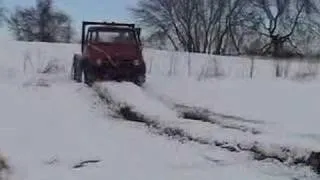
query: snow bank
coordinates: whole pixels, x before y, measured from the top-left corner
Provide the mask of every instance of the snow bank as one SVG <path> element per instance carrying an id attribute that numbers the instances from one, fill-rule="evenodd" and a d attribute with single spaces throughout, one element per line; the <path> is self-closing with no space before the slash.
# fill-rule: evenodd
<path id="1" fill-rule="evenodd" d="M 319 63 L 309 60 L 304 60 L 296 59 L 289 61 L 259 58 L 230 56 L 219 56 L 202 54 L 179 52 L 164 51 L 149 49 L 145 49 L 144 53 L 147 64 L 149 74 L 155 76 L 164 76 L 184 78 L 190 78 L 198 80 L 202 80 L 219 78 L 228 79 L 251 79 L 251 71 L 252 73 L 252 78 L 262 80 L 276 80 L 276 68 L 278 64 L 283 75 L 290 80 L 313 80 L 318 78 L 319 67 Z"/>
<path id="2" fill-rule="evenodd" d="M 215 78 L 250 79 L 250 73 L 253 66 L 253 78 L 261 80 L 269 79 L 275 79 L 275 65 L 279 62 L 281 67 L 290 79 L 309 78 L 313 79 L 318 77 L 318 63 L 310 63 L 298 60 L 291 62 L 261 59 L 263 58 L 255 58 L 253 62 L 250 57 L 220 56 L 179 52 L 163 51 L 145 48 L 143 52 L 147 66 L 148 75 L 185 78 L 190 78 L 198 80 L 203 80 Z M 1 41 L 0 48 L 4 58 L 10 58 L 7 60 L 3 58 L 0 68 L 1 76 L 15 76 L 19 73 L 34 73 L 43 70 L 49 62 L 58 61 L 64 70 L 69 70 L 73 54 L 80 51 L 80 44 L 70 44 L 48 43 L 29 42 Z"/>

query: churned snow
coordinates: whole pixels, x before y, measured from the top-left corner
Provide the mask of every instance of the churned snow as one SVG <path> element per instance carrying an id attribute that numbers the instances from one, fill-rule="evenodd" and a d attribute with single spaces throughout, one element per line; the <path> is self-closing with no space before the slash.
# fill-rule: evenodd
<path id="1" fill-rule="evenodd" d="M 12 169 L 12 179 L 34 180 L 39 179 L 147 179 L 193 179 L 247 179 L 318 179 L 308 167 L 288 167 L 280 163 L 267 161 L 261 162 L 252 160 L 249 154 L 245 152 L 235 153 L 217 147 L 190 142 L 183 144 L 177 141 L 152 133 L 142 124 L 114 117 L 108 105 L 99 98 L 94 90 L 84 85 L 72 82 L 68 77 L 73 53 L 79 51 L 79 45 L 37 43 L 26 43 L 9 41 L 0 43 L 2 57 L 0 61 L 0 106 L 2 110 L 0 114 L 0 153 L 7 157 Z M 148 69 L 148 77 L 146 85 L 141 89 L 128 83 L 101 83 L 101 90 L 111 96 L 115 103 L 130 105 L 135 110 L 159 122 L 164 126 L 171 126 L 180 128 L 194 136 L 214 140 L 226 140 L 232 142 L 245 142 L 260 141 L 272 149 L 272 143 L 280 143 L 297 148 L 298 153 L 305 153 L 301 149 L 318 149 L 319 145 L 317 128 L 318 104 L 317 91 L 319 87 L 316 82 L 299 83 L 286 80 L 275 80 L 273 76 L 273 64 L 266 61 L 255 62 L 255 80 L 247 79 L 251 61 L 245 58 L 215 57 L 222 68 L 220 73 L 226 75 L 224 79 L 204 80 L 212 75 L 210 69 L 212 56 L 165 52 L 146 49 L 145 53 Z M 218 113 L 240 116 L 244 118 L 258 120 L 266 123 L 253 127 L 261 129 L 262 134 L 255 135 L 232 129 L 227 129 L 215 124 L 183 119 L 170 104 L 172 103 L 203 107 Z M 74 165 L 87 160 L 100 160 L 81 168 L 73 169 Z M 38 73 L 45 70 L 48 64 L 52 66 L 53 71 L 46 74 Z M 300 69 L 294 65 L 291 75 Z M 191 68 L 188 67 L 188 60 L 191 60 Z"/>
<path id="2" fill-rule="evenodd" d="M 316 83 L 302 83 L 285 80 L 268 81 L 254 80 L 211 80 L 203 83 L 192 80 L 178 80 L 182 83 L 177 84 L 178 79 L 172 78 L 163 78 L 151 77 L 146 86 L 146 90 L 155 96 L 176 103 L 185 104 L 191 106 L 205 107 L 219 113 L 230 115 L 234 115 L 249 119 L 264 121 L 268 126 L 264 126 L 265 130 L 274 133 L 279 133 L 286 134 L 294 138 L 299 138 L 305 141 L 311 140 L 314 145 L 319 146 L 320 142 L 320 134 L 318 129 L 319 123 L 317 120 L 320 115 L 320 111 L 318 110 L 318 106 L 320 99 L 317 94 L 320 89 L 320 85 Z M 155 82 L 164 80 L 167 84 L 164 86 Z"/>

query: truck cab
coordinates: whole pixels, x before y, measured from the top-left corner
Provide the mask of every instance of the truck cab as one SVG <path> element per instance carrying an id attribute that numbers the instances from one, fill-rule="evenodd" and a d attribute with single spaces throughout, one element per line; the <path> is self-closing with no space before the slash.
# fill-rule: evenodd
<path id="1" fill-rule="evenodd" d="M 101 81 L 106 80 L 131 81 L 139 85 L 145 82 L 145 76 L 146 68 L 142 53 L 142 49 L 140 37 L 140 28 L 135 28 L 134 24 L 107 23 L 83 22 L 82 34 L 81 55 L 74 56 L 74 59 L 80 68 L 78 70 L 84 72 L 84 78 L 86 83 L 92 83 L 97 80 Z M 93 25 L 91 26 L 86 29 L 87 25 Z"/>

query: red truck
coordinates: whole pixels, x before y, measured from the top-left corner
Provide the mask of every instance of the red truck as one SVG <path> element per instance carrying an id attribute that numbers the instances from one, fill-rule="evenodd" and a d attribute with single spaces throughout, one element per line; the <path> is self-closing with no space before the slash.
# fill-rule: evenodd
<path id="1" fill-rule="evenodd" d="M 141 30 L 140 28 L 136 28 L 134 24 L 121 23 L 93 22 L 83 21 L 82 25 L 81 50 L 81 54 L 74 54 L 72 66 L 72 78 L 77 82 L 81 82 L 84 78 L 84 82 L 90 86 L 96 81 L 129 81 L 141 86 L 145 81 L 146 66 L 144 60 L 142 52 L 142 46 L 140 38 Z"/>

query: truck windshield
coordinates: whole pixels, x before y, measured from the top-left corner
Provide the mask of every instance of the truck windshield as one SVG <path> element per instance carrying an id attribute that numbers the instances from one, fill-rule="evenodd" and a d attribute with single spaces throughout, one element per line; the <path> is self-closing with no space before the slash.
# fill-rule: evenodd
<path id="1" fill-rule="evenodd" d="M 96 31 L 94 32 L 93 33 L 92 40 L 97 41 L 95 42 L 110 43 L 134 43 L 134 33 L 131 31 Z"/>

